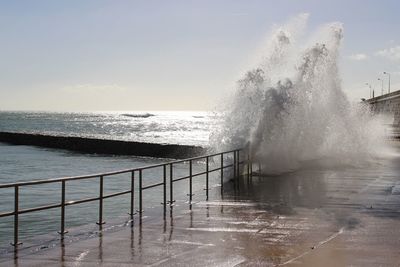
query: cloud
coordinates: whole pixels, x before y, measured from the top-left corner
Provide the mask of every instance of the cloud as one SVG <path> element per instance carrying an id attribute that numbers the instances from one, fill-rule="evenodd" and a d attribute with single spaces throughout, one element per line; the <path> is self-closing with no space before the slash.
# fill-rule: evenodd
<path id="1" fill-rule="evenodd" d="M 365 60 L 369 58 L 366 54 L 359 53 L 357 54 L 353 54 L 348 57 L 353 60 L 360 61 Z"/>
<path id="2" fill-rule="evenodd" d="M 400 45 L 396 45 L 398 46 L 391 47 L 386 49 L 380 50 L 376 52 L 376 55 L 379 56 L 387 58 L 391 60 L 400 60 Z"/>

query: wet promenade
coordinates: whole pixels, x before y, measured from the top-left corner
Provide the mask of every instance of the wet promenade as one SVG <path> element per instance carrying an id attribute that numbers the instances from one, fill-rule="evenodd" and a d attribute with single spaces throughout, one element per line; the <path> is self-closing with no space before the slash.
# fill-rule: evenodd
<path id="1" fill-rule="evenodd" d="M 168 211 L 164 220 L 160 212 L 145 213 L 142 220 L 135 216 L 134 221 L 107 223 L 101 231 L 93 231 L 86 235 L 67 235 L 64 241 L 59 240 L 28 248 L 22 248 L 17 254 L 11 253 L 0 256 L 0 266 L 400 266 L 400 157 L 394 156 L 386 159 L 381 159 L 367 166 L 339 168 L 331 167 L 306 168 L 292 173 L 276 176 L 254 176 L 250 179 L 244 178 L 239 191 L 227 188 L 222 200 L 216 193 L 210 200 L 193 203 L 191 211 L 186 203 L 180 203 Z"/>

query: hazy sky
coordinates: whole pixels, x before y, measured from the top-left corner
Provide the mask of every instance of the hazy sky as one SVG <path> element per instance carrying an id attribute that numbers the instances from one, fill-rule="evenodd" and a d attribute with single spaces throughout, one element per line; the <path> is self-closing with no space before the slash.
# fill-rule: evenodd
<path id="1" fill-rule="evenodd" d="M 231 88 L 253 58 L 255 52 L 263 43 L 274 25 L 282 24 L 295 15 L 305 12 L 310 14 L 308 32 L 312 32 L 322 24 L 338 20 L 344 24 L 345 36 L 341 52 L 340 66 L 344 89 L 351 99 L 367 98 L 370 92 L 365 83 L 369 81 L 380 93 L 381 85 L 377 77 L 385 77 L 385 91 L 387 87 L 387 77 L 381 73 L 386 70 L 392 74 L 392 90 L 400 88 L 400 1 L 351 0 L 313 1 L 288 0 L 254 1 L 250 0 L 170 1 L 116 1 L 53 1 L 5 1 L 0 1 L 0 110 L 208 110 Z"/>

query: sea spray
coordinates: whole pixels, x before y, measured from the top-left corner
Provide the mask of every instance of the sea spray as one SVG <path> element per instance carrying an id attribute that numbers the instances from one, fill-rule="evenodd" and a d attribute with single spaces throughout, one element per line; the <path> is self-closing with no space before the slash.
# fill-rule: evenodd
<path id="1" fill-rule="evenodd" d="M 343 27 L 339 22 L 323 26 L 317 36 L 318 41 L 302 50 L 299 47 L 297 38 L 299 30 L 290 23 L 277 29 L 269 41 L 262 61 L 257 68 L 247 72 L 238 82 L 234 95 L 223 104 L 221 121 L 211 135 L 210 139 L 213 147 L 220 150 L 242 147 L 248 147 L 254 160 L 263 162 L 264 171 L 271 172 L 287 171 L 300 167 L 304 162 L 325 160 L 340 164 L 358 164 L 368 159 L 376 154 L 383 138 L 384 132 L 379 122 L 369 113 L 369 108 L 360 104 L 350 104 L 342 90 L 337 63 L 339 50 L 343 35 Z M 306 22 L 307 16 L 301 14 L 296 20 Z"/>

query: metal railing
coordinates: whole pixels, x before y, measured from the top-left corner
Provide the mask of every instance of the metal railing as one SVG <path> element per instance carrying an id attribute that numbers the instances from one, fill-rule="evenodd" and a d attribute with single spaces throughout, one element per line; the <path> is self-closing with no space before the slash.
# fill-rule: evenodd
<path id="1" fill-rule="evenodd" d="M 133 218 L 136 213 L 134 209 L 135 205 L 135 174 L 138 174 L 138 191 L 139 195 L 137 199 L 139 207 L 137 211 L 141 217 L 143 210 L 143 194 L 145 190 L 156 187 L 162 187 L 163 193 L 163 201 L 162 203 L 165 217 L 168 203 L 172 208 L 174 201 L 174 183 L 184 180 L 189 180 L 189 204 L 191 209 L 192 204 L 193 190 L 193 178 L 198 176 L 205 175 L 205 183 L 206 201 L 209 197 L 209 174 L 220 170 L 221 195 L 223 191 L 224 168 L 233 168 L 233 176 L 236 180 L 240 173 L 240 165 L 247 164 L 247 174 L 251 173 L 252 165 L 250 161 L 249 155 L 242 157 L 244 158 L 241 162 L 240 157 L 243 148 L 229 151 L 163 163 L 136 168 L 103 173 L 79 176 L 23 182 L 4 184 L 0 184 L 0 189 L 9 188 L 14 188 L 14 210 L 6 212 L 0 213 L 0 218 L 4 217 L 13 216 L 14 230 L 14 239 L 12 245 L 16 247 L 22 243 L 19 240 L 19 215 L 29 213 L 51 209 L 60 208 L 60 231 L 57 232 L 63 236 L 67 232 L 65 226 L 65 207 L 93 201 L 98 201 L 99 205 L 98 210 L 98 220 L 96 223 L 100 226 L 105 223 L 103 220 L 103 200 L 109 198 L 123 195 L 130 194 L 130 210 L 128 214 Z M 52 183 L 60 183 L 61 189 L 60 203 L 41 206 L 23 209 L 19 209 L 19 190 L 23 187 L 42 184 L 49 184 Z M 85 198 L 77 200 L 66 201 L 66 187 L 68 181 L 95 179 L 96 177 L 99 182 L 99 193 L 98 197 Z M 104 195 L 104 177 L 121 174 L 130 172 L 130 189 L 110 194 Z M 143 186 L 143 170 L 163 167 L 163 173 L 162 182 L 152 184 Z M 189 174 L 182 177 L 174 177 L 174 165 L 189 162 Z M 205 160 L 206 170 L 202 172 L 193 173 L 193 161 Z M 219 158 L 220 164 L 217 168 L 210 169 L 210 159 Z M 169 201 L 167 201 L 167 174 L 169 168 Z M 224 156 L 228 156 L 230 164 L 224 165 Z"/>

